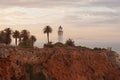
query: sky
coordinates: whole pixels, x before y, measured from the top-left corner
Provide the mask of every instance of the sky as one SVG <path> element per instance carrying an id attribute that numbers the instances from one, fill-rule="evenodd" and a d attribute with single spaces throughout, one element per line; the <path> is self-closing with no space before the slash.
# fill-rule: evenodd
<path id="1" fill-rule="evenodd" d="M 56 42 L 58 41 L 58 37 L 57 35 L 58 27 L 61 25 L 63 27 L 64 35 L 64 42 L 68 39 L 70 38 L 74 40 L 76 45 L 80 45 L 90 47 L 92 48 L 97 47 L 103 47 L 107 48 L 108 47 L 112 47 L 114 51 L 120 52 L 120 0 L 0 0 L 0 30 L 2 30 L 5 28 L 9 27 L 13 29 L 14 30 L 21 30 L 26 29 L 30 31 L 31 33 L 37 37 L 37 41 L 35 45 L 39 47 L 41 47 L 44 43 L 48 42 L 46 40 L 46 36 L 43 32 L 43 28 L 47 25 L 49 25 L 53 28 L 53 32 L 50 36 L 51 41 L 55 43 Z"/>

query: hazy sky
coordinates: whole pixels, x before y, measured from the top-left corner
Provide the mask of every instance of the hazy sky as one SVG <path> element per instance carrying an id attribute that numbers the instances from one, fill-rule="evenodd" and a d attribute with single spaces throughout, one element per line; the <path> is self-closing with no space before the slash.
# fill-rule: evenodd
<path id="1" fill-rule="evenodd" d="M 113 47 L 115 51 L 120 51 L 120 0 L 0 0 L 0 30 L 1 30 L 7 27 L 11 27 L 13 30 L 18 29 L 18 30 L 27 29 L 31 31 L 31 34 L 34 34 L 38 39 L 38 40 L 36 44 L 38 46 L 44 45 L 42 44 L 46 42 L 46 35 L 43 34 L 42 31 L 44 27 L 44 26 L 49 25 L 53 28 L 53 32 L 51 35 L 51 40 L 54 42 L 58 41 L 57 40 L 57 30 L 60 25 L 64 28 L 64 40 L 71 38 L 77 43 L 75 44 L 91 47 L 96 47 L 94 46 L 101 47 Z"/>

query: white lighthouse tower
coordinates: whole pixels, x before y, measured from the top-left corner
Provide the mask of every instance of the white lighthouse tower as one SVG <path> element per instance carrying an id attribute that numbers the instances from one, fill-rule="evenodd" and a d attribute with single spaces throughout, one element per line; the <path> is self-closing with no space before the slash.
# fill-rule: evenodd
<path id="1" fill-rule="evenodd" d="M 63 30 L 61 29 L 64 29 L 60 26 L 58 30 L 58 42 L 64 43 L 63 42 Z"/>

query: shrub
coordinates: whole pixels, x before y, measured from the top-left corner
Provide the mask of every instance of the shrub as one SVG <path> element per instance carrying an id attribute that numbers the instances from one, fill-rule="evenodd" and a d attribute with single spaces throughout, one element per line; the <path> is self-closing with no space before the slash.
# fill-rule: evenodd
<path id="1" fill-rule="evenodd" d="M 33 46 L 32 47 L 29 40 L 25 41 L 24 41 L 19 44 L 20 47 L 25 48 L 32 48 Z"/>
<path id="2" fill-rule="evenodd" d="M 53 45 L 56 47 L 65 47 L 65 44 L 58 42 Z"/>
<path id="3" fill-rule="evenodd" d="M 53 42 L 48 42 L 50 43 L 44 44 L 44 48 L 51 48 L 55 46 L 51 43 Z"/>
<path id="4" fill-rule="evenodd" d="M 68 39 L 65 44 L 65 45 L 70 46 L 75 46 L 74 41 L 72 39 Z"/>
<path id="5" fill-rule="evenodd" d="M 107 50 L 104 48 L 98 48 L 96 47 L 92 50 L 100 51 Z"/>

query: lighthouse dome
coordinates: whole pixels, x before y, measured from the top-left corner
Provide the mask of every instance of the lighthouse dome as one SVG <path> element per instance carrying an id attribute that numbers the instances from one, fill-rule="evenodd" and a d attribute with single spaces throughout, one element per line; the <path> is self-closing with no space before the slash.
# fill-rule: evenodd
<path id="1" fill-rule="evenodd" d="M 63 29 L 60 25 L 59 30 L 59 31 L 63 31 L 61 30 Z"/>

